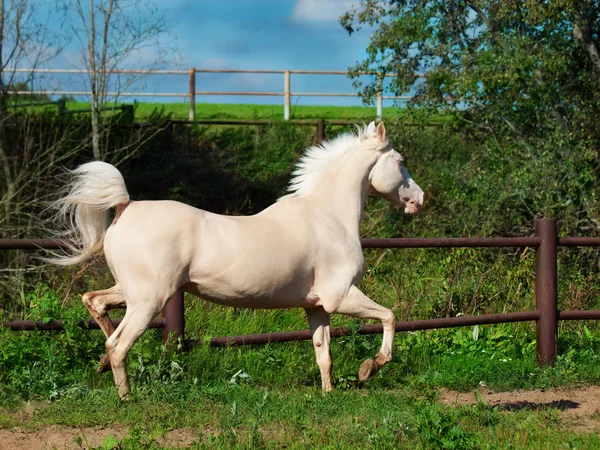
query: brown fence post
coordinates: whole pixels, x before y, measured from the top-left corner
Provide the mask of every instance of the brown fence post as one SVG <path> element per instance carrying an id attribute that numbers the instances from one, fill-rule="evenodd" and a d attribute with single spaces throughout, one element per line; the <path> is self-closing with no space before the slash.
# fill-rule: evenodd
<path id="1" fill-rule="evenodd" d="M 57 114 L 59 118 L 63 116 L 66 110 L 66 102 L 65 98 L 61 98 L 56 102 L 57 104 Z"/>
<path id="2" fill-rule="evenodd" d="M 189 69 L 189 113 L 188 118 L 191 122 L 195 120 L 195 103 L 196 81 L 196 69 L 193 67 Z"/>
<path id="3" fill-rule="evenodd" d="M 318 119 L 317 122 L 317 145 L 320 145 L 325 139 L 325 124 L 323 119 Z"/>
<path id="4" fill-rule="evenodd" d="M 555 361 L 557 350 L 558 327 L 557 284 L 557 238 L 556 219 L 540 219 L 535 221 L 535 234 L 541 241 L 536 253 L 536 307 L 540 314 L 540 318 L 537 323 L 536 333 L 537 337 L 537 360 L 540 367 L 544 368 L 551 364 Z"/>
<path id="5" fill-rule="evenodd" d="M 177 291 L 163 309 L 162 314 L 165 321 L 165 325 L 163 331 L 163 341 L 165 344 L 170 337 L 176 339 L 180 337 L 184 339 L 185 318 L 184 315 L 184 293 L 181 291 Z M 169 336 L 172 332 L 174 336 Z"/>

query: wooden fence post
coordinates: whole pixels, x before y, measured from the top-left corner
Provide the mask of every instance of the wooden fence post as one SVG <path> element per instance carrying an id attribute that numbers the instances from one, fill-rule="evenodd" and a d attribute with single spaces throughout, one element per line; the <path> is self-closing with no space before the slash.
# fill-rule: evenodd
<path id="1" fill-rule="evenodd" d="M 196 80 L 196 69 L 193 67 L 189 69 L 189 111 L 188 118 L 191 122 L 195 120 L 195 101 L 196 83 L 195 78 Z"/>
<path id="2" fill-rule="evenodd" d="M 62 99 L 57 100 L 56 105 L 57 103 L 57 114 L 60 119 L 64 114 L 66 110 L 66 101 L 64 98 L 60 98 Z"/>
<path id="3" fill-rule="evenodd" d="M 177 291 L 163 309 L 162 314 L 165 321 L 165 325 L 163 331 L 163 342 L 166 343 L 169 338 L 177 339 L 178 338 L 184 339 L 185 318 L 184 315 L 184 293 L 181 291 Z"/>
<path id="4" fill-rule="evenodd" d="M 284 74 L 284 120 L 290 120 L 290 107 L 291 103 L 290 94 L 290 71 L 285 69 Z"/>
<path id="5" fill-rule="evenodd" d="M 325 139 L 325 124 L 323 119 L 318 119 L 317 122 L 317 137 L 316 135 L 317 141 L 317 145 L 320 145 Z"/>
<path id="6" fill-rule="evenodd" d="M 552 364 L 555 360 L 557 352 L 558 324 L 557 285 L 557 234 L 556 219 L 537 219 L 535 223 L 535 234 L 542 240 L 536 252 L 536 308 L 540 313 L 540 317 L 537 323 L 536 331 L 537 339 L 537 359 L 539 367 L 544 368 Z"/>

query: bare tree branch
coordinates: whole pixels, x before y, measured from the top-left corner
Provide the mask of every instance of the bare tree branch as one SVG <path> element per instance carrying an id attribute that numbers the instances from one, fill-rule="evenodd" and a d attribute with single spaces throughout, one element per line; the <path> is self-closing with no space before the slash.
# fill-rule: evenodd
<path id="1" fill-rule="evenodd" d="M 92 145 L 95 159 L 106 159 L 108 149 L 102 148 L 108 141 L 110 115 L 101 117 L 101 111 L 108 101 L 106 93 L 109 89 L 118 93 L 123 91 L 140 79 L 138 75 L 129 75 L 124 78 L 113 74 L 112 70 L 123 69 L 132 64 L 138 70 L 145 64 L 141 61 L 135 61 L 136 53 L 147 47 L 158 48 L 161 38 L 167 30 L 163 15 L 157 15 L 150 2 L 143 0 L 89 0 L 88 12 L 84 14 L 83 0 L 64 0 L 65 21 L 86 51 L 86 56 L 82 62 L 88 70 L 91 98 Z M 155 60 L 150 62 L 151 69 L 164 62 L 165 55 L 173 54 L 168 48 L 166 52 L 157 51 Z M 109 101 L 117 103 L 118 95 Z"/>

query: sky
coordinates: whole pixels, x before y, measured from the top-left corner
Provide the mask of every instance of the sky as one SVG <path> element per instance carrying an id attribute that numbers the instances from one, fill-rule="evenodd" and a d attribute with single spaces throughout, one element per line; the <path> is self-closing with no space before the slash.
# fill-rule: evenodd
<path id="1" fill-rule="evenodd" d="M 184 70 L 194 67 L 198 69 L 294 70 L 322 70 L 343 71 L 365 58 L 370 32 L 362 30 L 350 36 L 339 23 L 339 17 L 359 1 L 343 0 L 154 0 L 158 10 L 164 13 L 170 28 L 169 43 L 175 43 L 178 49 L 176 56 L 166 68 Z M 254 91 L 283 92 L 283 74 L 199 74 L 196 77 L 196 91 Z M 345 75 L 291 75 L 291 92 L 319 92 L 356 93 L 351 81 Z M 186 75 L 148 77 L 135 89 L 151 92 L 187 92 L 188 80 Z M 283 103 L 283 97 L 229 96 L 198 96 L 195 102 L 252 103 Z M 56 68 L 74 68 L 81 67 L 78 49 L 74 40 L 49 66 Z M 361 105 L 361 99 L 347 98 L 300 97 L 294 96 L 291 105 L 331 104 L 338 105 Z M 82 90 L 81 81 L 71 79 L 53 80 L 54 85 L 73 90 Z M 148 49 L 142 57 L 150 61 L 154 56 Z M 188 101 L 184 99 L 170 99 L 179 102 Z"/>

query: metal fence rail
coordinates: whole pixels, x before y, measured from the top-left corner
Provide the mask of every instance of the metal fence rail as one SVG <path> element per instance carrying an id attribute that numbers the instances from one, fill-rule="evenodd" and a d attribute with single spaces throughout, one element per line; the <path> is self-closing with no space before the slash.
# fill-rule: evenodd
<path id="1" fill-rule="evenodd" d="M 475 238 L 412 238 L 364 239 L 360 242 L 365 249 L 399 248 L 520 247 L 531 247 L 536 249 L 536 311 L 531 311 L 431 319 L 402 322 L 396 325 L 396 331 L 411 331 L 453 327 L 528 321 L 536 321 L 537 347 L 537 359 L 540 366 L 545 367 L 555 360 L 557 352 L 558 320 L 600 320 L 600 311 L 558 311 L 557 287 L 557 246 L 600 246 L 600 238 L 582 237 L 557 237 L 556 219 L 540 219 L 535 221 L 535 237 Z M 214 346 L 243 345 L 258 345 L 277 342 L 305 340 L 311 339 L 309 330 L 211 338 L 209 345 Z M 183 294 L 179 291 L 165 307 L 162 319 L 158 319 L 153 322 L 154 327 L 163 328 L 163 339 L 167 339 L 172 332 L 177 337 L 184 338 L 185 319 Z M 27 240 L 0 240 L 0 249 L 16 249 L 25 250 L 56 249 L 61 247 L 61 241 L 46 239 L 31 239 Z M 16 330 L 59 330 L 62 326 L 60 320 L 45 324 L 32 321 L 5 322 L 3 326 Z M 382 332 L 382 325 L 365 325 L 358 329 L 357 334 L 373 334 Z M 346 336 L 352 332 L 348 327 L 331 329 L 332 337 Z M 95 321 L 91 320 L 79 324 L 84 328 L 96 329 Z"/>

